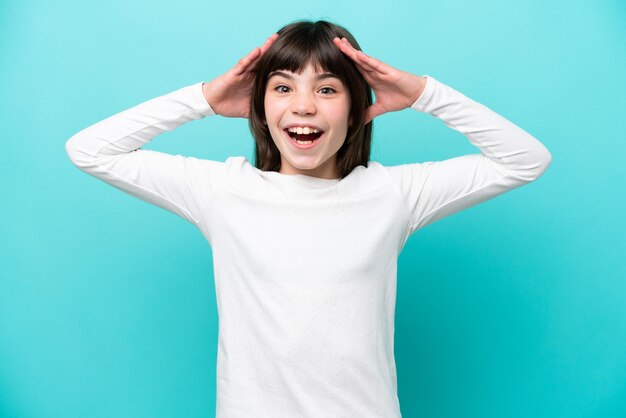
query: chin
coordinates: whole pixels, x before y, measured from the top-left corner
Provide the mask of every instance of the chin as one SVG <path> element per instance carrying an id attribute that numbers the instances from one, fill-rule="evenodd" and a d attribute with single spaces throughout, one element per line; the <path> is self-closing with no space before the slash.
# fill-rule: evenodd
<path id="1" fill-rule="evenodd" d="M 294 169 L 306 171 L 312 171 L 319 168 L 321 164 L 317 163 L 309 163 L 311 164 L 305 163 L 300 163 L 297 161 L 290 162 L 289 163 Z"/>

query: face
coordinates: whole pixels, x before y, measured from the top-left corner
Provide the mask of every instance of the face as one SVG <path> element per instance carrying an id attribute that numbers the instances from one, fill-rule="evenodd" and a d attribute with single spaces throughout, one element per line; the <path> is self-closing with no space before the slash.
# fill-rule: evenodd
<path id="1" fill-rule="evenodd" d="M 264 102 L 266 115 L 266 122 L 274 142 L 281 154 L 281 167 L 279 172 L 285 174 L 300 174 L 323 178 L 339 178 L 336 166 L 336 153 L 345 141 L 349 125 L 350 99 L 349 93 L 340 79 L 334 76 L 328 77 L 314 71 L 313 66 L 309 65 L 300 75 L 284 70 L 270 73 L 266 89 Z M 298 144 L 288 131 L 288 127 L 314 127 L 322 131 L 321 135 L 310 144 Z M 301 134 L 292 134 L 305 140 L 307 131 L 303 130 Z M 312 140 L 318 134 L 313 134 Z"/>

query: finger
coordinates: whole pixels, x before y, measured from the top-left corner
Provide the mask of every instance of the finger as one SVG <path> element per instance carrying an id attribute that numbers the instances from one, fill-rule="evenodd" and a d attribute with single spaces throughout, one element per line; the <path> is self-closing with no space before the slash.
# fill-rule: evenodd
<path id="1" fill-rule="evenodd" d="M 381 105 L 377 102 L 375 102 L 375 103 L 367 108 L 365 113 L 364 124 L 368 123 L 376 117 L 380 115 L 385 113 L 385 112 Z"/>
<path id="2" fill-rule="evenodd" d="M 259 47 L 255 47 L 250 53 L 240 60 L 239 61 L 235 67 L 234 72 L 235 75 L 240 75 L 244 72 L 245 72 L 248 66 L 258 55 L 260 51 Z"/>
<path id="3" fill-rule="evenodd" d="M 280 36 L 276 33 L 274 33 L 269 37 L 261 47 L 261 50 L 262 54 L 266 52 L 274 41 Z"/>
<path id="4" fill-rule="evenodd" d="M 377 71 L 382 73 L 374 61 L 372 57 L 370 57 L 361 51 L 357 50 L 356 55 L 357 58 L 362 65 L 362 66 L 366 68 L 370 71 Z"/>
<path id="5" fill-rule="evenodd" d="M 348 46 L 354 50 L 354 54 L 359 63 L 365 68 L 367 68 L 369 71 L 378 72 L 385 74 L 381 65 L 379 65 L 383 63 L 369 56 L 362 51 L 354 49 L 348 42 L 345 38 L 344 41 Z"/>
<path id="6" fill-rule="evenodd" d="M 260 57 L 265 54 L 265 53 L 279 36 L 278 34 L 274 33 L 274 34 L 270 36 L 260 48 L 261 52 L 254 60 L 254 62 L 249 66 L 248 71 L 253 71 L 257 66 Z"/>
<path id="7" fill-rule="evenodd" d="M 387 74 L 389 70 L 386 65 L 381 61 L 369 56 L 362 51 L 356 49 L 350 44 L 348 40 L 344 37 L 339 41 L 342 46 L 346 48 L 349 52 L 348 53 L 356 62 L 361 64 L 362 67 L 370 71 L 377 72 L 383 74 Z"/>
<path id="8" fill-rule="evenodd" d="M 335 38 L 334 41 L 335 45 L 345 54 L 353 60 L 357 65 L 359 69 L 368 72 L 372 72 L 376 71 L 373 67 L 369 65 L 365 59 L 365 54 L 358 54 L 363 52 L 355 49 L 349 45 L 349 44 L 338 38 Z"/>
<path id="9" fill-rule="evenodd" d="M 279 36 L 279 35 L 275 33 L 269 37 L 260 48 L 260 52 L 261 51 L 259 55 L 255 55 L 251 62 L 247 68 L 246 71 L 253 71 L 257 66 L 258 61 L 261 56 L 269 49 L 271 45 Z"/>
<path id="10" fill-rule="evenodd" d="M 369 70 L 375 70 L 377 69 L 370 64 L 372 64 L 369 56 L 364 53 L 364 52 L 353 47 L 345 37 L 341 39 L 341 44 L 347 47 L 349 51 L 353 54 L 354 57 L 361 65 Z"/>

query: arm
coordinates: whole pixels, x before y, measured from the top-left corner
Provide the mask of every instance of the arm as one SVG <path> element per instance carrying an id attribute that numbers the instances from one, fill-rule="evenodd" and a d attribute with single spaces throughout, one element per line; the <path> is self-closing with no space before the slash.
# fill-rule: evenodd
<path id="1" fill-rule="evenodd" d="M 277 38 L 279 34 L 272 34 L 261 47 L 256 47 L 226 72 L 208 83 L 197 83 L 147 101 L 110 117 L 77 133 L 66 142 L 66 150 L 72 162 L 83 171 L 109 184 L 143 200 L 169 210 L 196 225 L 200 224 L 202 209 L 225 174 L 227 163 L 168 154 L 139 148 L 166 131 L 172 131 L 182 124 L 216 114 L 227 117 L 248 117 L 254 76 L 259 59 Z"/>
<path id="2" fill-rule="evenodd" d="M 216 114 L 203 95 L 203 83 L 197 83 L 152 99 L 107 118 L 73 135 L 66 143 L 66 151 L 73 164 L 83 171 L 127 193 L 172 212 L 197 225 L 199 221 L 198 193 L 209 194 L 223 172 L 224 163 L 168 154 L 140 148 L 165 131 L 172 131 L 182 124 Z"/>
<path id="3" fill-rule="evenodd" d="M 466 155 L 441 161 L 398 165 L 386 167 L 396 185 L 409 210 L 409 234 L 444 217 L 487 200 L 535 180 L 543 174 L 551 162 L 551 154 L 545 146 L 527 132 L 485 106 L 476 102 L 430 76 L 425 76 L 428 82 L 419 97 L 411 106 L 412 110 L 428 113 L 442 120 L 447 126 L 464 134 L 469 141 L 479 149 L 480 153 Z"/>
<path id="4" fill-rule="evenodd" d="M 337 37 L 332 40 L 342 52 L 353 60 L 376 95 L 376 102 L 367 109 L 365 123 L 386 112 L 398 111 L 409 107 L 417 111 L 426 112 L 441 119 L 447 126 L 464 134 L 482 152 L 441 161 L 385 167 L 408 209 L 407 236 L 424 226 L 460 210 L 477 204 L 536 179 L 544 172 L 551 162 L 551 154 L 541 143 L 526 132 L 496 113 L 427 75 L 422 77 L 395 68 L 354 48 L 346 39 Z"/>

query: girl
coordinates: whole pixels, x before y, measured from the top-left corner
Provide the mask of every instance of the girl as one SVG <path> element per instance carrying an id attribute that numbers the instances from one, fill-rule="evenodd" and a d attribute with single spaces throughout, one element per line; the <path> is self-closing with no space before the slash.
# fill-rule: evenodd
<path id="1" fill-rule="evenodd" d="M 68 140 L 65 147 L 72 162 L 82 170 L 123 191 L 175 213 L 197 226 L 212 246 L 219 324 L 217 370 L 217 417 L 400 417 L 394 353 L 394 324 L 397 258 L 410 234 L 439 219 L 536 180 L 551 163 L 551 153 L 535 138 L 503 117 L 429 75 L 419 76 L 396 69 L 364 53 L 346 28 L 324 21 L 299 21 L 283 27 L 224 74 L 207 83 L 198 82 L 123 111 L 81 131 Z M 385 113 L 409 108 L 438 117 L 449 127 L 462 133 L 481 152 L 440 161 L 386 166 L 369 160 L 372 119 Z M 228 157 L 224 162 L 168 154 L 140 148 L 158 135 L 191 121 L 214 115 L 248 118 L 255 141 L 255 166 L 242 156 Z"/>

